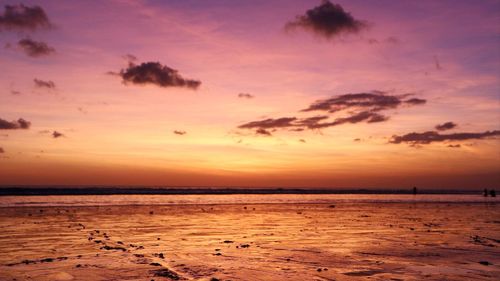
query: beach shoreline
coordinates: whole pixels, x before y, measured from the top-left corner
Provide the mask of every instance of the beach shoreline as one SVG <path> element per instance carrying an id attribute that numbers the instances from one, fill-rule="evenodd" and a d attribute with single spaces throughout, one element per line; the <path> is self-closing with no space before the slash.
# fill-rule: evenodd
<path id="1" fill-rule="evenodd" d="M 210 280 L 214 278 L 221 280 L 363 280 L 368 277 L 374 280 L 493 280 L 500 272 L 499 245 L 500 222 L 496 218 L 500 204 L 456 204 L 420 202 L 410 203 L 264 204 L 239 204 L 104 206 L 59 206 L 2 208 L 0 223 L 3 233 L 0 237 L 0 251 L 5 253 L 0 259 L 1 280 Z"/>

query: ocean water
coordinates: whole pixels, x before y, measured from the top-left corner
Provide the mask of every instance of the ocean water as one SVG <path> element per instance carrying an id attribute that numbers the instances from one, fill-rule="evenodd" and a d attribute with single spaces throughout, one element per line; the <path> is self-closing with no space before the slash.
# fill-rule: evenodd
<path id="1" fill-rule="evenodd" d="M 242 194 L 233 194 L 229 195 L 61 195 L 39 196 L 0 196 L 0 207 L 15 207 L 30 206 L 35 207 L 48 206 L 115 206 L 138 205 L 177 205 L 230 204 L 324 204 L 347 203 L 409 203 L 413 202 L 430 203 L 469 203 L 500 202 L 498 198 L 484 197 L 480 195 L 444 194 L 426 194 L 418 195 L 396 194 Z"/>

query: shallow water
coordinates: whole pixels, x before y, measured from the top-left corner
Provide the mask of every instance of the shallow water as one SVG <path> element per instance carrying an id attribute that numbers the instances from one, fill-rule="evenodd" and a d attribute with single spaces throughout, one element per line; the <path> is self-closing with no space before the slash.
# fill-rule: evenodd
<path id="1" fill-rule="evenodd" d="M 494 200 L 468 201 L 467 197 L 453 201 L 428 195 L 427 199 L 403 200 L 404 195 L 378 197 L 371 195 L 361 201 L 345 195 L 254 195 L 148 196 L 121 195 L 117 196 L 69 196 L 36 198 L 32 197 L 0 198 L 3 206 L 19 206 L 0 208 L 0 280 L 172 280 L 176 278 L 188 280 L 209 280 L 214 277 L 220 280 L 491 280 L 496 280 L 500 274 L 500 205 Z M 172 278 L 155 276 L 155 270 L 168 269 Z M 99 202 L 107 202 L 108 206 L 92 206 Z M 79 204 L 70 207 L 70 202 Z"/>
<path id="2" fill-rule="evenodd" d="M 164 205 L 205 204 L 276 204 L 321 203 L 325 204 L 332 203 L 386 203 L 395 202 L 404 203 L 427 202 L 456 203 L 475 203 L 500 202 L 500 197 L 485 197 L 478 195 L 440 194 L 425 194 L 419 195 L 395 194 L 267 194 L 263 195 L 257 194 L 235 194 L 233 195 L 71 195 L 67 196 L 63 195 L 45 196 L 0 196 L 0 207 L 29 206 L 98 206 L 121 205 Z"/>

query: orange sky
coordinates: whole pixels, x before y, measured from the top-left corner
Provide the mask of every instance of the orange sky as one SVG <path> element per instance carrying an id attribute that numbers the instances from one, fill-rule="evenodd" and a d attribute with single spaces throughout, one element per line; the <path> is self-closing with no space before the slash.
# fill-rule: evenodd
<path id="1" fill-rule="evenodd" d="M 0 72 L 0 185 L 134 185 L 268 187 L 401 188 L 416 186 L 424 188 L 472 188 L 499 187 L 500 177 L 500 79 L 498 1 L 422 1 L 382 1 L 381 5 L 368 1 L 257 1 L 250 3 L 227 1 L 116 1 L 107 2 L 77 1 L 26 1 L 22 7 L 16 1 L 1 1 L 0 22 Z M 326 118 L 309 126 L 301 122 L 316 115 Z M 29 18 L 26 11 L 42 12 L 47 17 Z M 318 102 L 329 108 L 303 111 Z M 30 128 L 21 128 L 18 118 L 30 121 Z M 289 123 L 278 122 L 280 118 L 297 118 Z M 452 121 L 449 129 L 435 127 Z M 162 68 L 142 63 L 159 63 Z"/>

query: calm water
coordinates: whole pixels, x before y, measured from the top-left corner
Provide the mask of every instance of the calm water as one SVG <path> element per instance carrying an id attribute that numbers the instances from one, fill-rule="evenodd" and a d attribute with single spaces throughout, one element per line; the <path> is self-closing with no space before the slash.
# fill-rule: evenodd
<path id="1" fill-rule="evenodd" d="M 332 203 L 397 203 L 420 202 L 463 203 L 500 202 L 498 198 L 484 197 L 480 195 L 459 195 L 453 194 L 425 195 L 410 195 L 380 194 L 378 195 L 370 194 L 267 194 L 263 195 L 257 194 L 249 195 L 96 195 L 46 196 L 6 196 L 0 197 L 0 207 L 41 206 L 99 206 L 142 205 L 178 205 L 221 204 L 314 204 L 321 203 L 325 204 Z"/>

